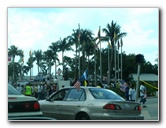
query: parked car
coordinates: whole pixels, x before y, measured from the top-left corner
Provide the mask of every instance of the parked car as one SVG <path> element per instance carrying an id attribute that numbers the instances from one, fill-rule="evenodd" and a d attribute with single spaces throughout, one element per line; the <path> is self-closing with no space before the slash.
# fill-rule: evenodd
<path id="1" fill-rule="evenodd" d="M 30 117 L 43 117 L 43 114 L 40 110 L 40 106 L 36 98 L 35 97 L 27 96 L 24 95 L 17 91 L 12 85 L 8 84 L 8 120 L 14 119 L 18 118 L 16 119 L 23 117 L 21 118 Z"/>
<path id="2" fill-rule="evenodd" d="M 84 87 L 80 86 L 82 87 L 78 90 L 74 87 L 72 87 L 64 88 L 56 92 L 51 95 L 45 100 L 40 100 L 39 103 L 44 116 L 55 118 L 58 120 L 143 120 L 144 118 L 145 117 L 141 115 L 141 108 L 140 103 L 133 102 L 129 101 L 127 101 L 120 96 L 116 93 L 108 89 L 93 87 Z"/>

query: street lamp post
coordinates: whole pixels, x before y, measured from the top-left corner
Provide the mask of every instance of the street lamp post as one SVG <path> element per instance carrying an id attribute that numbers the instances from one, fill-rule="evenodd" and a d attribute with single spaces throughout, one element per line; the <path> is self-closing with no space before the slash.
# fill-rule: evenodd
<path id="1" fill-rule="evenodd" d="M 139 101 L 138 100 L 139 86 L 140 75 L 141 63 L 145 62 L 144 61 L 144 56 L 140 54 L 136 55 L 136 56 L 135 60 L 136 58 L 136 63 L 138 63 L 137 77 L 137 81 L 136 90 L 136 98 L 135 102 Z"/>

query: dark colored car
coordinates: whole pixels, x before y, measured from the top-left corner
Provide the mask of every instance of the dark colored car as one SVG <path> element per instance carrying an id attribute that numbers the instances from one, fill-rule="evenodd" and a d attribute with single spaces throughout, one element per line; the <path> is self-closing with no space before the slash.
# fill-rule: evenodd
<path id="1" fill-rule="evenodd" d="M 43 113 L 40 110 L 40 106 L 37 99 L 35 97 L 27 96 L 24 95 L 17 91 L 13 86 L 9 84 L 8 87 L 8 120 L 10 120 L 16 118 L 20 118 L 20 120 L 22 116 L 22 118 L 29 117 L 43 117 Z"/>

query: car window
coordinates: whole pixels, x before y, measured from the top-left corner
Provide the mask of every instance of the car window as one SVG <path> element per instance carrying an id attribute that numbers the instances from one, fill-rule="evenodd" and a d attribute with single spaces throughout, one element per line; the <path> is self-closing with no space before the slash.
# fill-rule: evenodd
<path id="1" fill-rule="evenodd" d="M 51 96 L 49 100 L 53 101 L 56 100 L 60 100 L 60 101 L 64 100 L 65 97 L 69 90 L 70 89 L 64 89 L 62 90 L 58 91 L 60 92 L 55 93 L 52 95 Z"/>
<path id="2" fill-rule="evenodd" d="M 22 95 L 20 92 L 15 89 L 12 85 L 8 85 L 8 95 Z"/>
<path id="3" fill-rule="evenodd" d="M 74 89 L 71 89 L 66 99 L 66 100 L 71 101 L 84 101 L 86 97 L 84 89 L 80 89 L 79 92 L 76 88 L 72 88 Z"/>
<path id="4" fill-rule="evenodd" d="M 91 88 L 90 91 L 94 98 L 99 99 L 103 99 L 118 100 L 124 100 L 121 96 L 116 93 L 112 91 L 107 89 L 97 88 Z"/>

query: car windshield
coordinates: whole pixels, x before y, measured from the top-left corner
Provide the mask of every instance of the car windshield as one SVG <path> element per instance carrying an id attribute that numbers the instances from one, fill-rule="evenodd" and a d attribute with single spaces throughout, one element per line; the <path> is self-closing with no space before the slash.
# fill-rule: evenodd
<path id="1" fill-rule="evenodd" d="M 13 86 L 8 84 L 8 95 L 23 95 L 18 91 L 13 87 Z"/>
<path id="2" fill-rule="evenodd" d="M 91 88 L 90 91 L 94 98 L 99 99 L 103 99 L 118 100 L 125 100 L 125 99 L 121 97 L 121 96 L 116 93 L 112 91 L 107 89 L 97 88 Z"/>

